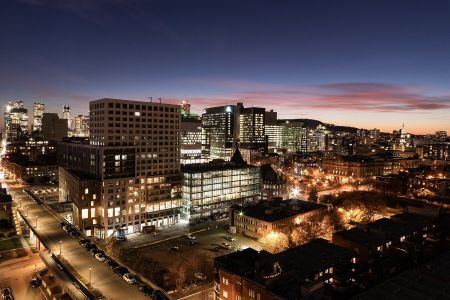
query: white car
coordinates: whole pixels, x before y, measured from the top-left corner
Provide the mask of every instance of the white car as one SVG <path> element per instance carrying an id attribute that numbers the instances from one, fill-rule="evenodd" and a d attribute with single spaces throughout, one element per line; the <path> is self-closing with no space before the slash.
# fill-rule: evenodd
<path id="1" fill-rule="evenodd" d="M 104 254 L 100 253 L 96 253 L 98 254 L 95 254 L 95 258 L 99 261 L 101 262 L 105 261 L 106 258 L 105 258 Z"/>
<path id="2" fill-rule="evenodd" d="M 123 278 L 127 283 L 132 284 L 136 283 L 137 282 L 136 278 L 133 274 L 129 273 L 127 273 L 123 275 Z"/>
<path id="3" fill-rule="evenodd" d="M 195 240 L 197 238 L 190 233 L 186 235 L 188 239 L 193 240 Z"/>

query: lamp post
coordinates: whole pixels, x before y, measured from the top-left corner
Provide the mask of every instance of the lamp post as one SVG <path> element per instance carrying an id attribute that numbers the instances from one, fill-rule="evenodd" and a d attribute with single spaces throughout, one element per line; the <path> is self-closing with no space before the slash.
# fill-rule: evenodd
<path id="1" fill-rule="evenodd" d="M 91 272 L 92 274 L 91 270 L 92 272 L 92 267 L 89 267 L 89 286 L 91 283 Z"/>
<path id="2" fill-rule="evenodd" d="M 38 224 L 38 217 L 36 214 L 35 219 L 35 228 L 37 228 Z"/>
<path id="3" fill-rule="evenodd" d="M 62 251 L 62 240 L 60 240 L 59 243 L 59 254 L 61 257 Z"/>
<path id="4" fill-rule="evenodd" d="M 28 206 L 26 206 L 26 217 L 28 217 Z"/>

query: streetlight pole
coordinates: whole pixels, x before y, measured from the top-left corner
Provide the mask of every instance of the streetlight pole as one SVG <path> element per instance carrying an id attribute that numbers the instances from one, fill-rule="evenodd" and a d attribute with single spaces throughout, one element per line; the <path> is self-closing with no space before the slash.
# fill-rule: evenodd
<path id="1" fill-rule="evenodd" d="M 35 216 L 35 228 L 37 228 L 38 224 L 38 216 Z"/>
<path id="2" fill-rule="evenodd" d="M 62 240 L 60 240 L 59 243 L 59 254 L 61 257 L 62 251 Z"/>
<path id="3" fill-rule="evenodd" d="M 91 275 L 92 267 L 89 267 L 89 285 L 91 285 Z"/>
<path id="4" fill-rule="evenodd" d="M 26 217 L 28 217 L 28 206 L 26 206 Z"/>

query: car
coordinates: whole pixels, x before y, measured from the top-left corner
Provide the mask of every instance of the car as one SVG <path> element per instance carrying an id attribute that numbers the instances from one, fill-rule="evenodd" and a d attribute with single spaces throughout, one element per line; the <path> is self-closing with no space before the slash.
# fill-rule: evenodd
<path id="1" fill-rule="evenodd" d="M 125 275 L 125 274 L 129 273 L 128 269 L 124 267 L 120 266 L 117 267 L 113 269 L 115 273 L 121 276 Z"/>
<path id="2" fill-rule="evenodd" d="M 97 249 L 97 246 L 94 244 L 89 244 L 86 248 L 87 251 L 91 251 L 93 249 Z"/>
<path id="3" fill-rule="evenodd" d="M 163 293 L 162 291 L 158 290 L 156 290 L 152 295 L 152 299 L 157 300 L 164 300 L 168 299 Z"/>
<path id="4" fill-rule="evenodd" d="M 2 291 L 2 299 L 5 300 L 14 300 L 14 297 L 13 296 L 10 288 L 4 288 Z"/>
<path id="5" fill-rule="evenodd" d="M 195 240 L 197 238 L 190 233 L 186 235 L 188 239 L 193 240 Z"/>
<path id="6" fill-rule="evenodd" d="M 199 272 L 195 272 L 194 274 L 196 278 L 202 280 L 206 280 L 207 278 L 207 276 L 203 273 Z"/>
<path id="7" fill-rule="evenodd" d="M 63 227 L 67 225 L 67 223 L 65 222 L 60 222 L 60 227 Z"/>
<path id="8" fill-rule="evenodd" d="M 125 241 L 126 239 L 127 238 L 123 235 L 119 235 L 121 236 L 115 236 L 115 240 L 120 241 Z"/>
<path id="9" fill-rule="evenodd" d="M 71 228 L 72 227 L 68 224 L 66 225 L 65 225 L 62 227 L 65 232 L 69 232 Z"/>
<path id="10" fill-rule="evenodd" d="M 95 254 L 95 256 L 94 256 L 98 261 L 102 262 L 106 260 L 106 259 L 104 254 L 99 252 L 100 253 Z"/>
<path id="11" fill-rule="evenodd" d="M 171 247 L 167 250 L 170 252 L 172 252 L 179 251 L 179 247 L 178 246 L 175 246 Z"/>
<path id="12" fill-rule="evenodd" d="M 231 249 L 231 245 L 227 243 L 222 243 L 221 246 L 223 249 L 230 250 Z"/>
<path id="13" fill-rule="evenodd" d="M 86 239 L 81 239 L 80 241 L 79 239 L 79 244 L 84 247 L 86 247 L 84 246 L 90 244 L 90 241 Z"/>
<path id="14" fill-rule="evenodd" d="M 190 245 L 194 245 L 198 244 L 198 241 L 196 240 L 190 240 L 189 243 Z"/>
<path id="15" fill-rule="evenodd" d="M 99 253 L 102 251 L 97 248 L 92 248 L 90 251 L 91 255 L 94 256 L 98 253 Z"/>
<path id="16" fill-rule="evenodd" d="M 134 275 L 130 273 L 127 273 L 123 275 L 123 278 L 127 283 L 132 284 L 133 284 L 137 282 L 136 277 L 135 275 L 134 277 Z"/>
<path id="17" fill-rule="evenodd" d="M 79 232 L 75 230 L 73 230 L 69 231 L 69 233 L 70 237 L 75 238 L 76 238 L 81 235 L 80 234 Z"/>
<path id="18" fill-rule="evenodd" d="M 33 277 L 30 282 L 31 287 L 36 288 L 40 286 L 42 282 L 42 280 L 38 277 Z"/>
<path id="19" fill-rule="evenodd" d="M 105 264 L 111 269 L 113 269 L 117 267 L 118 267 L 118 263 L 117 263 L 113 260 L 105 260 Z"/>
<path id="20" fill-rule="evenodd" d="M 235 238 L 231 236 L 227 236 L 226 238 L 227 240 L 232 242 L 235 241 Z"/>
<path id="21" fill-rule="evenodd" d="M 214 244 L 213 249 L 215 252 L 220 252 L 222 249 L 220 246 L 215 245 Z"/>
<path id="22" fill-rule="evenodd" d="M 139 283 L 138 288 L 143 294 L 147 296 L 151 296 L 152 295 L 154 290 L 152 289 L 154 288 L 152 288 L 147 285 L 143 283 Z"/>

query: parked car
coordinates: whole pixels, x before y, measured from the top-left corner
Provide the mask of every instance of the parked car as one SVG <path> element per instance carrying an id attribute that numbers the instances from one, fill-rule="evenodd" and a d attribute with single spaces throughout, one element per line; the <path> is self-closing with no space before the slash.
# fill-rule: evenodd
<path id="1" fill-rule="evenodd" d="M 113 260 L 106 260 L 105 263 L 110 269 L 114 269 L 114 268 L 118 267 L 118 263 L 117 263 Z"/>
<path id="2" fill-rule="evenodd" d="M 223 249 L 230 250 L 231 249 L 231 245 L 227 243 L 222 243 L 221 246 Z"/>
<path id="3" fill-rule="evenodd" d="M 196 278 L 202 280 L 206 280 L 207 278 L 207 276 L 203 273 L 199 272 L 195 272 L 194 274 Z"/>
<path id="4" fill-rule="evenodd" d="M 10 288 L 4 288 L 2 291 L 2 299 L 5 300 L 14 300 L 14 297 L 13 296 Z"/>
<path id="5" fill-rule="evenodd" d="M 90 251 L 91 255 L 94 256 L 98 253 L 103 252 L 97 248 L 92 248 Z"/>
<path id="6" fill-rule="evenodd" d="M 190 245 L 194 245 L 198 244 L 198 241 L 196 240 L 191 240 L 189 241 Z"/>
<path id="7" fill-rule="evenodd" d="M 98 261 L 102 262 L 106 260 L 105 255 L 102 253 L 97 253 L 96 255 L 95 253 L 95 257 Z"/>
<path id="8" fill-rule="evenodd" d="M 138 288 L 143 294 L 147 296 L 151 296 L 152 295 L 154 290 L 152 289 L 154 288 L 152 288 L 147 285 L 143 283 L 139 283 Z"/>
<path id="9" fill-rule="evenodd" d="M 129 273 L 128 269 L 124 267 L 119 266 L 115 268 L 114 267 L 114 272 L 119 275 L 122 276 L 126 274 L 127 273 Z"/>
<path id="10" fill-rule="evenodd" d="M 195 240 L 197 238 L 190 233 L 186 235 L 188 239 L 193 240 Z"/>
<path id="11" fill-rule="evenodd" d="M 30 282 L 30 285 L 34 288 L 36 288 L 40 286 L 42 282 L 42 280 L 38 277 L 33 277 Z"/>
<path id="12" fill-rule="evenodd" d="M 220 252 L 222 249 L 220 246 L 215 245 L 214 244 L 213 249 L 215 252 Z"/>
<path id="13" fill-rule="evenodd" d="M 169 299 L 161 292 L 163 291 L 157 290 L 152 294 L 152 299 L 157 300 L 164 300 Z"/>
<path id="14" fill-rule="evenodd" d="M 171 247 L 167 250 L 170 252 L 174 252 L 179 250 L 179 247 L 178 246 L 175 246 Z"/>
<path id="15" fill-rule="evenodd" d="M 65 222 L 60 222 L 60 226 L 63 227 L 67 225 L 67 223 Z"/>
<path id="16" fill-rule="evenodd" d="M 84 247 L 85 247 L 91 244 L 89 240 L 85 239 L 81 239 L 79 242 L 80 245 Z"/>
<path id="17" fill-rule="evenodd" d="M 94 244 L 89 244 L 86 248 L 87 251 L 91 251 L 91 249 L 97 249 L 97 246 Z"/>
<path id="18" fill-rule="evenodd" d="M 73 229 L 69 231 L 69 235 L 73 238 L 79 237 L 80 235 L 81 234 L 77 231 Z"/>
<path id="19" fill-rule="evenodd" d="M 68 224 L 67 224 L 62 227 L 65 232 L 69 232 L 69 231 L 71 228 L 72 227 Z"/>
<path id="20" fill-rule="evenodd" d="M 227 236 L 226 239 L 232 242 L 235 241 L 235 238 L 231 236 Z"/>
<path id="21" fill-rule="evenodd" d="M 137 282 L 136 278 L 133 274 L 129 273 L 127 273 L 123 275 L 123 278 L 127 283 L 132 284 L 136 283 Z"/>

